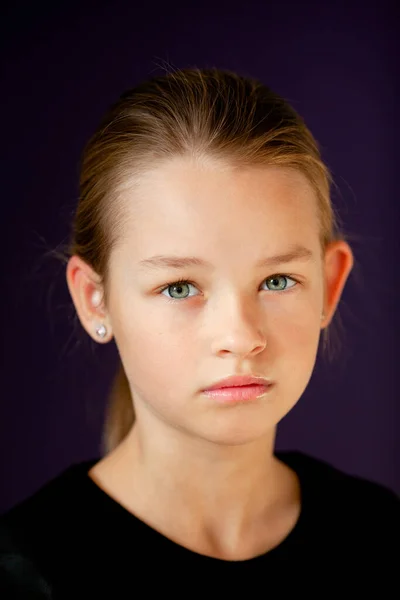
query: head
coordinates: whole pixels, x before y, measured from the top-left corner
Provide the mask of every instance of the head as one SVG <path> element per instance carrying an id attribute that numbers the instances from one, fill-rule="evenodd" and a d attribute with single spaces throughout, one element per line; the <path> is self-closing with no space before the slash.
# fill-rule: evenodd
<path id="1" fill-rule="evenodd" d="M 300 399 L 312 375 L 322 331 L 327 334 L 353 263 L 352 252 L 339 228 L 330 197 L 331 178 L 314 139 L 303 120 L 286 101 L 258 81 L 215 69 L 186 69 L 153 79 L 125 92 L 109 110 L 84 150 L 81 172 L 79 202 L 75 216 L 67 268 L 67 282 L 81 325 L 96 342 L 106 343 L 114 339 L 121 358 L 105 426 L 105 450 L 109 451 L 121 442 L 134 423 L 154 424 L 222 444 L 242 444 L 270 432 Z M 228 408 L 217 406 L 202 395 L 202 389 L 231 374 L 262 375 L 276 383 L 267 400 Z M 161 256 L 196 257 L 189 265 L 149 261 L 150 257 Z M 99 338 L 95 331 L 101 323 L 107 328 L 105 338 Z"/>

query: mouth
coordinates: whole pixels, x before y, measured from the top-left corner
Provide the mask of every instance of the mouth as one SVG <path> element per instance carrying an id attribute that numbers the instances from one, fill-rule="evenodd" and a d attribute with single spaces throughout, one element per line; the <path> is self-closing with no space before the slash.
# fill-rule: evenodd
<path id="1" fill-rule="evenodd" d="M 270 383 L 265 385 L 255 384 L 245 385 L 230 387 L 225 387 L 209 390 L 204 390 L 203 394 L 224 404 L 228 404 L 248 402 L 254 401 L 267 395 L 274 385 Z"/>
<path id="2" fill-rule="evenodd" d="M 244 375 L 235 375 L 229 376 L 216 382 L 204 390 L 207 391 L 225 388 L 242 387 L 246 387 L 252 385 L 260 385 L 265 386 L 271 383 L 271 381 L 261 376 L 255 376 L 248 374 Z"/>

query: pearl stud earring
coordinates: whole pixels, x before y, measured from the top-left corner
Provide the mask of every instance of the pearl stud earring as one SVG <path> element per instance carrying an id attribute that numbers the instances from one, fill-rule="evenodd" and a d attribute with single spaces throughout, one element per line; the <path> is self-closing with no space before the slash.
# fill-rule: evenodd
<path id="1" fill-rule="evenodd" d="M 104 338 L 107 333 L 107 330 L 103 323 L 100 326 L 96 328 L 96 333 L 99 337 Z"/>

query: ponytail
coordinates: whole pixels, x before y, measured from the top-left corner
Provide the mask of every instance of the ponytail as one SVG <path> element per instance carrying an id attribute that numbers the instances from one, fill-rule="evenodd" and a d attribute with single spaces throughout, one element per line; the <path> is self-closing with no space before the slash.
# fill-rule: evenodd
<path id="1" fill-rule="evenodd" d="M 111 389 L 109 396 L 102 438 L 102 447 L 104 454 L 107 454 L 117 447 L 126 436 L 130 430 L 134 422 L 135 418 L 132 398 L 129 383 L 122 363 L 120 361 Z"/>

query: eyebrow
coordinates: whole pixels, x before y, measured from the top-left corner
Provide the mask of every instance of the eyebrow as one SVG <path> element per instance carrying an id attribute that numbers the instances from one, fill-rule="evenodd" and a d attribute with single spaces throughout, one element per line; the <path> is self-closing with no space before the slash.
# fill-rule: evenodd
<path id="1" fill-rule="evenodd" d="M 165 268 L 180 269 L 191 267 L 213 268 L 213 266 L 209 261 L 193 256 L 185 257 L 162 255 L 156 255 L 142 260 L 138 263 L 140 268 L 145 269 L 157 270 Z M 284 253 L 261 259 L 256 263 L 255 267 L 264 267 L 268 268 L 276 266 L 280 264 L 289 263 L 295 261 L 301 261 L 308 262 L 314 258 L 314 253 L 309 249 L 300 245 L 296 245 Z"/>

